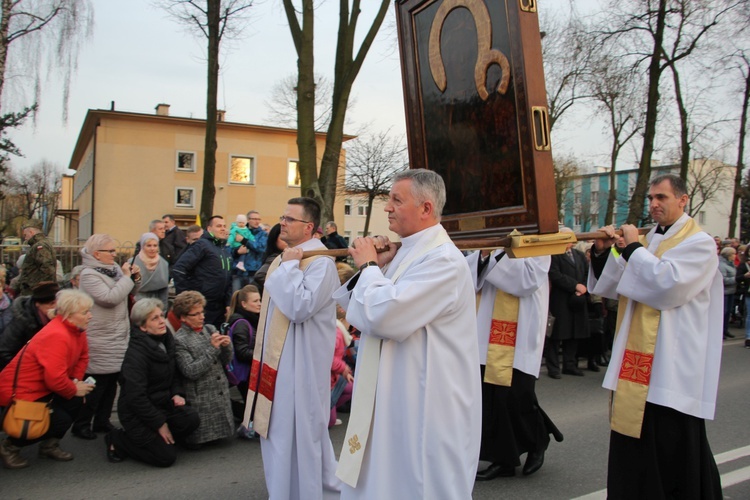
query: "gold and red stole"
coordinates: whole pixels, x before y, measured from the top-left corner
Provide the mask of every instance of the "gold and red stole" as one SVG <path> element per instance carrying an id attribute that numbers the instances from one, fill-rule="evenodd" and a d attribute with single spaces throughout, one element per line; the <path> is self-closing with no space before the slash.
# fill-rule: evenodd
<path id="1" fill-rule="evenodd" d="M 290 323 L 290 320 L 283 315 L 278 307 L 275 308 L 269 324 L 268 332 L 266 329 L 266 323 L 270 300 L 270 294 L 264 292 L 256 336 L 250 375 L 247 402 L 243 423 L 247 427 L 253 420 L 253 430 L 263 437 L 267 439 L 279 364 Z M 314 256 L 302 260 L 298 266 L 303 272 L 312 261 L 325 256 Z M 281 255 L 271 265 L 267 274 L 267 280 L 281 263 Z M 268 344 L 264 353 L 264 343 Z"/>
<path id="2" fill-rule="evenodd" d="M 494 302 L 491 323 L 484 380 L 485 383 L 509 387 L 512 381 L 513 365 L 517 333 L 519 309 L 519 298 L 497 288 Z M 477 297 L 477 308 L 481 295 L 481 290 Z"/>
<path id="3" fill-rule="evenodd" d="M 610 421 L 612 430 L 624 435 L 640 439 L 643 420 L 654 358 L 655 347 L 660 320 L 661 312 L 645 304 L 635 301 L 628 336 L 616 388 L 612 396 Z M 694 219 L 690 218 L 674 235 L 661 241 L 654 254 L 658 258 L 688 238 L 702 231 Z M 618 315 L 615 332 L 619 332 L 630 299 L 621 296 L 619 300 Z M 646 238 L 641 236 L 641 243 L 647 247 Z"/>

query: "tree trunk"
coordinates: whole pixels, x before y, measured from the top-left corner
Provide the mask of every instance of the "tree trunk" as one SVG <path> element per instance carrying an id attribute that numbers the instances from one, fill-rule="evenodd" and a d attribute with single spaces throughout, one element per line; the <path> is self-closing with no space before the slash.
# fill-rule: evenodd
<path id="1" fill-rule="evenodd" d="M 13 0 L 2 0 L 2 11 L 0 21 L 0 99 L 2 96 L 4 85 L 4 77 L 6 66 L 9 42 L 8 38 L 9 34 L 9 29 Z"/>
<path id="2" fill-rule="evenodd" d="M 616 170 L 615 170 L 617 159 L 619 152 L 618 138 L 615 136 L 613 139 L 613 144 L 610 159 L 609 188 L 606 213 L 605 218 L 605 225 L 610 225 L 615 223 L 614 218 L 614 207 L 616 199 Z"/>
<path id="3" fill-rule="evenodd" d="M 206 128 L 204 152 L 204 168 L 201 201 L 199 213 L 203 224 L 205 224 L 213 214 L 213 210 L 215 194 L 215 175 L 217 142 L 216 138 L 217 132 L 217 107 L 219 60 L 220 30 L 220 18 L 221 0 L 207 0 L 208 52 L 207 91 L 206 104 Z"/>
<path id="4" fill-rule="evenodd" d="M 313 22 L 314 16 L 312 0 L 303 0 L 302 25 L 300 29 L 291 0 L 284 0 L 284 7 L 298 56 L 298 141 L 302 194 L 316 199 L 321 205 L 321 224 L 333 219 L 333 212 L 346 113 L 352 85 L 382 23 L 390 0 L 381 0 L 379 11 L 361 43 L 358 53 L 353 58 L 354 37 L 360 12 L 360 0 L 354 0 L 350 13 L 348 0 L 340 0 L 339 27 L 336 51 L 334 84 L 331 121 L 327 131 L 325 148 L 322 156 L 320 174 L 317 170 L 317 153 L 315 141 L 314 105 L 315 101 L 313 44 L 314 40 Z"/>
<path id="5" fill-rule="evenodd" d="M 744 149 L 746 134 L 748 114 L 748 106 L 750 102 L 750 61 L 746 61 L 747 65 L 747 73 L 745 79 L 745 85 L 739 134 L 738 156 L 736 168 L 734 193 L 730 218 L 728 237 L 733 238 L 736 232 L 736 223 L 738 211 L 738 206 L 743 193 L 742 180 Z"/>
<path id="6" fill-rule="evenodd" d="M 627 223 L 636 225 L 643 219 L 645 196 L 651 172 L 651 165 L 656 132 L 656 127 L 658 115 L 659 91 L 660 78 L 663 70 L 661 63 L 662 48 L 666 19 L 666 6 L 667 0 L 659 0 L 654 39 L 649 68 L 648 94 L 643 145 L 636 186 L 630 201 Z"/>
<path id="7" fill-rule="evenodd" d="M 299 38 L 299 43 L 295 40 L 298 55 L 297 112 L 297 142 L 300 161 L 299 166 L 301 182 L 301 194 L 312 198 L 322 204 L 321 191 L 318 185 L 317 164 L 317 148 L 315 128 L 315 92 L 314 59 L 314 8 L 312 0 L 303 0 L 302 27 Z"/>
<path id="8" fill-rule="evenodd" d="M 374 202 L 375 197 L 371 195 L 369 197 L 368 195 L 367 211 L 364 230 L 363 235 L 365 237 L 369 235 L 369 226 L 372 214 L 372 210 Z"/>
<path id="9" fill-rule="evenodd" d="M 675 89 L 675 98 L 677 103 L 680 120 L 680 141 L 681 145 L 680 164 L 680 177 L 687 182 L 688 178 L 688 171 L 690 154 L 689 127 L 689 121 L 688 112 L 685 106 L 678 72 L 674 63 L 671 67 Z"/>

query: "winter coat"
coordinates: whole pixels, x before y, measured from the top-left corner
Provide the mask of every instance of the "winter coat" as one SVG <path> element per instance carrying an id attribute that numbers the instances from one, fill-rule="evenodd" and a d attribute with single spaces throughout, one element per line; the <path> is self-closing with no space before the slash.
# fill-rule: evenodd
<path id="1" fill-rule="evenodd" d="M 166 421 L 168 413 L 173 407 L 172 397 L 176 395 L 185 396 L 175 358 L 175 343 L 172 334 L 168 332 L 159 338 L 149 335 L 135 326 L 131 331 L 129 345 L 124 358 L 119 379 L 120 387 L 120 394 L 117 408 L 119 419 L 129 438 L 137 445 L 144 445 L 150 441 Z"/>
<path id="2" fill-rule="evenodd" d="M 111 374 L 119 372 L 129 342 L 130 324 L 128 310 L 128 296 L 131 291 L 136 293 L 134 282 L 123 275 L 118 265 L 104 265 L 83 249 L 81 252 L 83 269 L 80 276 L 80 290 L 88 294 L 93 300 L 92 317 L 87 330 L 90 358 L 87 374 Z M 96 270 L 99 268 L 114 274 L 114 278 Z"/>
<path id="3" fill-rule="evenodd" d="M 750 279 L 744 277 L 746 273 L 750 272 L 750 264 L 746 263 L 740 263 L 736 268 L 736 273 L 735 280 L 736 278 L 737 287 L 736 292 L 739 293 L 746 294 L 750 285 Z"/>
<path id="4" fill-rule="evenodd" d="M 221 309 L 229 302 L 231 291 L 231 266 L 232 262 L 229 248 L 225 246 L 225 242 L 216 238 L 206 230 L 201 237 L 184 251 L 172 268 L 172 273 L 177 294 L 187 290 L 199 291 L 211 305 L 220 304 Z"/>
<path id="5" fill-rule="evenodd" d="M 28 297 L 20 297 L 14 301 L 11 307 L 12 315 L 12 319 L 5 329 L 0 340 L 0 370 L 2 370 L 34 335 L 41 330 L 46 323 L 42 321 L 35 303 L 30 296 Z"/>
<path id="6" fill-rule="evenodd" d="M 281 253 L 278 252 L 268 255 L 268 256 L 259 270 L 255 274 L 253 278 L 253 282 L 259 290 L 262 296 L 265 281 L 269 269 L 274 260 Z"/>
<path id="7" fill-rule="evenodd" d="M 226 332 L 228 333 L 230 328 L 235 327 L 232 331 L 232 340 L 235 359 L 247 365 L 251 364 L 254 348 L 255 334 L 259 317 L 258 314 L 245 311 L 239 311 L 232 314 L 227 322 L 228 326 Z M 248 324 L 243 321 L 238 323 L 234 326 L 239 319 L 246 319 Z M 249 322 L 250 328 L 247 327 Z"/>
<path id="8" fill-rule="evenodd" d="M 135 297 L 135 301 L 145 298 L 156 298 L 162 301 L 164 310 L 168 310 L 168 301 L 169 289 L 168 291 L 169 278 L 168 263 L 163 257 L 159 256 L 159 261 L 156 267 L 153 271 L 149 271 L 137 255 L 133 262 L 140 267 L 141 281 L 138 292 Z"/>
<path id="9" fill-rule="evenodd" d="M 57 264 L 55 251 L 50 241 L 44 234 L 40 232 L 31 237 L 28 241 L 29 249 L 25 257 L 16 286 L 21 296 L 31 295 L 33 288 L 41 282 L 46 281 L 57 282 Z"/>
<path id="10" fill-rule="evenodd" d="M 549 312 L 555 317 L 555 321 L 551 338 L 556 340 L 589 338 L 588 306 L 587 293 L 576 297 L 575 290 L 577 284 L 587 285 L 588 267 L 585 256 L 577 250 L 571 250 L 575 262 L 571 262 L 570 258 L 565 254 L 552 256 L 549 272 L 550 290 Z"/>
<path id="11" fill-rule="evenodd" d="M 183 324 L 175 334 L 176 359 L 179 370 L 183 377 L 187 402 L 198 411 L 200 419 L 200 425 L 196 431 L 187 438 L 189 443 L 201 443 L 233 436 L 235 431 L 227 378 L 222 367 L 231 361 L 233 352 L 232 345 L 215 349 L 210 342 L 210 336 L 217 331 L 212 325 L 206 325 L 199 333 Z"/>
<path id="12" fill-rule="evenodd" d="M 719 270 L 723 278 L 724 290 L 724 295 L 733 295 L 736 291 L 736 276 L 737 270 L 732 261 L 730 261 L 724 257 L 720 256 L 719 259 Z"/>
<path id="13" fill-rule="evenodd" d="M 168 263 L 169 267 L 173 266 L 176 262 L 181 254 L 187 246 L 186 236 L 180 228 L 174 227 L 172 230 L 166 231 L 164 238 L 159 241 L 160 254 Z"/>
<path id="14" fill-rule="evenodd" d="M 245 268 L 249 273 L 254 273 L 262 266 L 263 262 L 262 257 L 266 249 L 268 236 L 266 232 L 259 228 L 249 228 L 254 238 L 253 240 L 246 238 L 239 243 L 248 249 L 248 253 L 243 256 L 238 254 L 234 251 L 235 256 L 243 257 L 243 260 Z"/>
<path id="15" fill-rule="evenodd" d="M 9 295 L 1 291 L 0 292 L 0 338 L 2 338 L 4 331 L 11 321 L 13 317 L 13 307 L 12 309 L 13 302 Z"/>
<path id="16" fill-rule="evenodd" d="M 82 379 L 89 359 L 85 332 L 58 316 L 37 333 L 24 352 L 22 358 L 20 351 L 0 373 L 0 407 L 7 406 L 11 398 L 16 367 L 20 359 L 21 363 L 19 371 L 16 393 L 17 399 L 33 401 L 53 393 L 69 400 L 76 395 L 76 387 L 73 379 Z"/>

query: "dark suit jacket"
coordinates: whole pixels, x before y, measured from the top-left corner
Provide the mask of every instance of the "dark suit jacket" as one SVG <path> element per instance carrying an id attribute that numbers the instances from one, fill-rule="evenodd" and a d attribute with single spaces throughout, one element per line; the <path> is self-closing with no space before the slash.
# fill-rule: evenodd
<path id="1" fill-rule="evenodd" d="M 159 243 L 161 256 L 165 258 L 171 268 L 187 246 L 186 237 L 183 231 L 179 228 L 175 226 L 172 230 L 166 232 L 165 237 Z"/>
<path id="2" fill-rule="evenodd" d="M 566 254 L 552 255 L 549 273 L 550 287 L 550 299 L 549 310 L 556 319 L 553 328 L 552 338 L 557 340 L 589 338 L 588 314 L 588 293 L 580 296 L 575 296 L 575 288 L 577 284 L 587 285 L 588 269 L 588 264 L 584 255 L 576 250 L 572 250 L 575 262 L 572 262 Z"/>

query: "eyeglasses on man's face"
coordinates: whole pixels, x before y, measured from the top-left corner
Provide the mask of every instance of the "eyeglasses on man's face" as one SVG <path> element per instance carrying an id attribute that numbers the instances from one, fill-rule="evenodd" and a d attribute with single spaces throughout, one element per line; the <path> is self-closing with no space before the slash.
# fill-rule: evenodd
<path id="1" fill-rule="evenodd" d="M 186 314 L 186 316 L 193 317 L 201 316 L 205 316 L 205 311 L 202 310 L 202 311 L 191 313 Z"/>
<path id="2" fill-rule="evenodd" d="M 294 222 L 310 223 L 310 221 L 306 221 L 287 216 L 281 216 L 278 220 L 282 223 L 290 224 Z"/>
<path id="3" fill-rule="evenodd" d="M 116 254 L 117 250 L 115 249 L 99 249 L 98 252 L 104 252 L 112 254 Z"/>

